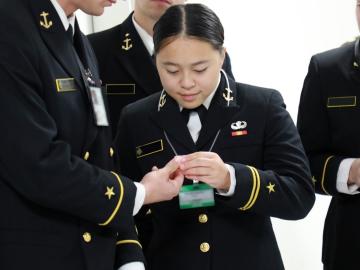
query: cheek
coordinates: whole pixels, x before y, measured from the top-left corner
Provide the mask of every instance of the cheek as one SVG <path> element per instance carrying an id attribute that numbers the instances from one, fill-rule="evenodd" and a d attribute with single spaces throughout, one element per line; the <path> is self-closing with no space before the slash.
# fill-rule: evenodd
<path id="1" fill-rule="evenodd" d="M 173 76 L 165 72 L 159 72 L 160 79 L 163 87 L 165 89 L 168 91 L 174 91 L 176 88 L 177 83 L 177 79 Z"/>

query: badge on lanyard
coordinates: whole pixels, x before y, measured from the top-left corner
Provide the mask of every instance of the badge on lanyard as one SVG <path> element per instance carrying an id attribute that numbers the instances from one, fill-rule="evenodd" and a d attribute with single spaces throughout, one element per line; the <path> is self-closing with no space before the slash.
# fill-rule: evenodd
<path id="1" fill-rule="evenodd" d="M 103 98 L 101 89 L 102 88 L 93 86 L 89 86 L 90 95 L 91 99 L 91 103 L 92 105 L 95 118 L 95 121 L 96 125 L 101 126 L 109 126 L 109 122 L 108 121 L 106 112 Z"/>
<path id="2" fill-rule="evenodd" d="M 214 192 L 213 188 L 206 184 L 202 184 L 196 183 L 192 185 L 187 185 L 182 187 L 179 194 L 179 201 L 180 209 L 198 208 L 203 207 L 207 207 L 214 206 L 215 204 L 214 196 Z"/>

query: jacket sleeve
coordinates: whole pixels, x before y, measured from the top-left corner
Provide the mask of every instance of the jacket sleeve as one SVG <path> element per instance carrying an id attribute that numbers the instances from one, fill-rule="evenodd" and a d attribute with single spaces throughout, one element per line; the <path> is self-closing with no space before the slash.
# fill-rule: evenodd
<path id="1" fill-rule="evenodd" d="M 297 124 L 300 135 L 310 162 L 310 166 L 316 191 L 321 194 L 332 195 L 338 194 L 336 187 L 337 173 L 341 161 L 346 157 L 336 154 L 331 148 L 331 131 L 329 127 L 329 123 L 326 108 L 325 97 L 324 99 L 320 79 L 319 66 L 315 56 L 310 61 L 308 73 L 305 79 L 300 100 Z"/>
<path id="2" fill-rule="evenodd" d="M 116 246 L 115 269 L 118 269 L 125 264 L 132 262 L 143 262 L 145 265 L 145 260 L 144 255 L 142 251 L 142 245 L 138 239 L 138 233 L 136 228 L 134 224 L 132 225 L 133 230 L 129 230 L 126 234 L 118 235 Z"/>
<path id="3" fill-rule="evenodd" d="M 238 208 L 241 211 L 248 211 L 263 215 L 276 217 L 286 219 L 297 219 L 305 217 L 312 207 L 315 199 L 314 191 L 312 183 L 306 156 L 304 151 L 296 128 L 290 116 L 286 110 L 281 95 L 275 90 L 271 95 L 266 115 L 266 125 L 264 133 L 263 154 L 263 165 L 259 168 L 244 164 L 235 163 L 231 164 L 235 168 L 236 180 L 237 182 L 233 196 L 226 198 L 221 197 L 220 199 L 230 206 Z"/>
<path id="4" fill-rule="evenodd" d="M 44 98 L 43 92 L 49 89 L 43 89 L 42 67 L 37 49 L 30 44 L 15 46 L 3 37 L 0 41 L 0 83 L 1 87 L 0 96 L 1 120 L 3 128 L 0 134 L 0 178 L 23 198 L 46 208 L 57 210 L 102 226 L 108 226 L 119 231 L 126 231 L 128 224 L 132 218 L 132 214 L 136 189 L 132 181 L 113 172 L 103 170 L 90 164 L 81 157 L 74 155 L 69 143 L 61 138 L 58 132 L 56 121 L 49 112 L 51 105 Z"/>

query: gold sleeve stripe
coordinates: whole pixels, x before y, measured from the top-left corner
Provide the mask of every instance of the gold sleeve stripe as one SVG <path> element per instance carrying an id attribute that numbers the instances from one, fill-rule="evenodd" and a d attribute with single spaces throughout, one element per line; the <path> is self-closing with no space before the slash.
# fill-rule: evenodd
<path id="1" fill-rule="evenodd" d="M 124 189 L 122 182 L 119 176 L 119 175 L 114 172 L 111 171 L 112 174 L 115 175 L 115 176 L 119 183 L 120 189 L 119 188 L 120 192 L 119 199 L 115 209 L 111 215 L 108 220 L 107 219 L 104 223 L 98 224 L 101 226 L 105 226 L 109 224 L 114 218 L 118 211 L 121 205 L 123 199 Z"/>
<path id="2" fill-rule="evenodd" d="M 260 183 L 260 177 L 258 172 L 257 169 L 253 168 L 254 172 L 255 172 L 256 178 L 257 183 L 256 190 L 254 197 L 251 204 L 249 205 L 248 209 L 249 209 L 253 206 L 257 199 L 259 194 L 261 184 Z"/>
<path id="3" fill-rule="evenodd" d="M 142 246 L 139 241 L 135 240 L 119 240 L 121 241 L 117 241 L 116 244 L 116 245 L 129 244 L 136 244 L 142 248 Z"/>
<path id="4" fill-rule="evenodd" d="M 255 168 L 251 167 L 252 166 L 247 166 L 250 170 L 252 174 L 253 181 L 253 185 L 251 194 L 249 199 L 247 203 L 242 207 L 239 209 L 244 211 L 249 209 L 254 204 L 254 200 L 256 201 L 258 194 L 260 186 L 260 180 L 258 179 L 258 175 Z"/>
<path id="5" fill-rule="evenodd" d="M 330 159 L 334 157 L 335 156 L 329 156 L 326 160 L 324 165 L 322 174 L 321 183 L 321 187 L 325 194 L 330 195 L 327 191 L 324 186 L 325 174 L 327 166 L 328 163 Z"/>

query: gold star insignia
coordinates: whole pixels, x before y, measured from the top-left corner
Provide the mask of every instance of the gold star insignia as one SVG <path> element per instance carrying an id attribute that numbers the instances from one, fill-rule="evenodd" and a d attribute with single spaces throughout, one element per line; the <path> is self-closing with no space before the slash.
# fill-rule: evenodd
<path id="1" fill-rule="evenodd" d="M 275 184 L 272 184 L 270 181 L 267 187 L 266 185 L 266 187 L 269 191 L 269 195 L 271 192 L 275 192 L 275 188 L 274 190 L 275 186 Z"/>
<path id="2" fill-rule="evenodd" d="M 111 199 L 112 198 L 110 197 L 115 196 L 114 190 L 113 192 L 114 187 L 108 188 L 110 187 L 106 187 L 107 191 L 106 190 L 105 196 L 107 196 L 110 201 Z"/>

